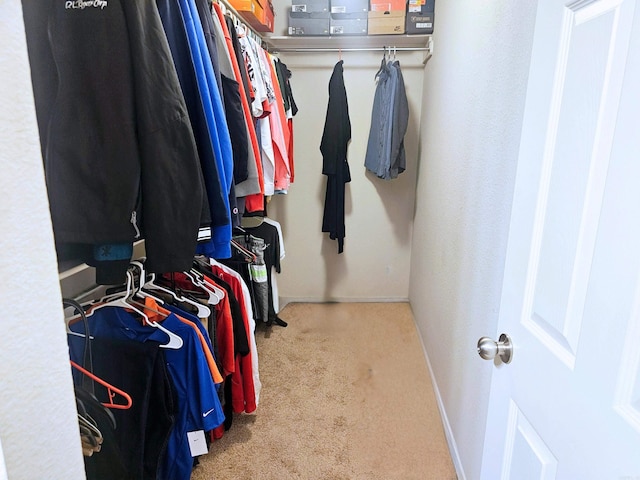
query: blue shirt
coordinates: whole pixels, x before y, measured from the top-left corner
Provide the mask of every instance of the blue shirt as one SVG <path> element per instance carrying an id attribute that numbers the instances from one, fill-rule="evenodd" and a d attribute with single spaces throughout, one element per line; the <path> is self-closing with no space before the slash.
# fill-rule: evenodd
<path id="1" fill-rule="evenodd" d="M 204 108 L 220 176 L 220 180 L 227 209 L 230 209 L 228 196 L 231 190 L 233 171 L 233 155 L 230 136 L 223 105 L 201 23 L 198 14 L 197 8 L 193 0 L 179 0 L 179 4 L 186 30 L 192 59 L 196 72 L 196 77 L 201 98 Z M 229 258 L 231 254 L 230 240 L 233 227 L 230 224 L 218 227 L 212 227 L 212 240 L 198 246 L 198 252 L 214 258 Z"/>
<path id="2" fill-rule="evenodd" d="M 211 342 L 211 339 L 208 332 L 198 317 L 188 312 L 184 311 L 178 307 L 168 304 L 164 304 L 163 307 L 181 317 L 192 322 L 196 325 L 203 336 L 209 348 L 212 355 L 217 363 L 217 359 L 215 357 L 215 351 Z"/>

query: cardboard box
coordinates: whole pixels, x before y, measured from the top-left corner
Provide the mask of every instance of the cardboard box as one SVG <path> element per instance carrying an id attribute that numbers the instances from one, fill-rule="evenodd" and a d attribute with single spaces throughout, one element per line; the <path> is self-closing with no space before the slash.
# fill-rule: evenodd
<path id="1" fill-rule="evenodd" d="M 406 34 L 432 34 L 434 30 L 434 20 L 435 0 L 409 0 L 407 9 L 406 22 Z"/>
<path id="2" fill-rule="evenodd" d="M 331 14 L 330 23 L 330 35 L 366 35 L 368 30 L 368 16 L 359 12 L 354 13 L 340 14 Z"/>
<path id="3" fill-rule="evenodd" d="M 330 0 L 330 13 L 335 14 L 340 14 L 363 13 L 362 17 L 365 18 L 367 17 L 366 13 L 369 9 L 369 0 Z"/>
<path id="4" fill-rule="evenodd" d="M 291 5 L 291 12 L 308 13 L 328 13 L 330 8 L 330 0 L 292 0 Z"/>
<path id="5" fill-rule="evenodd" d="M 313 13 L 295 12 L 289 12 L 289 21 L 288 34 L 292 36 L 306 35 L 309 36 L 328 36 L 330 29 L 330 14 L 317 12 Z"/>
<path id="6" fill-rule="evenodd" d="M 274 32 L 275 15 L 272 3 L 268 0 L 263 0 L 265 4 L 263 11 L 263 16 L 259 24 L 253 27 L 258 32 Z"/>
<path id="7" fill-rule="evenodd" d="M 370 11 L 378 12 L 379 11 L 401 11 L 405 12 L 407 8 L 407 0 L 370 0 Z"/>
<path id="8" fill-rule="evenodd" d="M 264 12 L 261 3 L 257 0 L 229 0 L 231 5 L 242 17 L 249 25 L 255 29 L 262 25 L 264 18 Z"/>
<path id="9" fill-rule="evenodd" d="M 405 34 L 405 11 L 370 11 L 368 14 L 368 35 L 382 35 Z"/>

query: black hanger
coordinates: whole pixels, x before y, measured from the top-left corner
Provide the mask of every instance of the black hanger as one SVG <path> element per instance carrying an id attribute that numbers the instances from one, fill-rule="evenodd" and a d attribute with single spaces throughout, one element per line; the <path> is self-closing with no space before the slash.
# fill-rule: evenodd
<path id="1" fill-rule="evenodd" d="M 62 302 L 64 307 L 70 307 L 74 309 L 74 313 L 78 312 L 82 320 L 84 327 L 84 346 L 82 366 L 89 371 L 93 371 L 92 356 L 88 320 L 83 307 L 77 302 L 71 299 L 63 298 Z M 95 387 L 92 379 L 84 375 L 82 377 L 82 388 L 95 396 Z"/>

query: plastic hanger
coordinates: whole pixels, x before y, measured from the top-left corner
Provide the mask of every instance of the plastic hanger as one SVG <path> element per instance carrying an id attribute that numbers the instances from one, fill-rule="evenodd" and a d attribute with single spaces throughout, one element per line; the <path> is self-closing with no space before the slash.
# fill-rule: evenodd
<path id="1" fill-rule="evenodd" d="M 180 349 L 183 345 L 183 341 L 181 337 L 167 329 L 160 324 L 154 321 L 151 321 L 147 315 L 129 301 L 133 294 L 133 274 L 127 269 L 127 280 L 125 293 L 110 301 L 93 306 L 86 314 L 87 317 L 91 316 L 96 310 L 106 307 L 123 307 L 121 308 L 132 310 L 137 313 L 143 318 L 145 325 L 148 325 L 157 328 L 167 334 L 169 338 L 169 343 L 160 346 L 163 348 Z"/>
<path id="2" fill-rule="evenodd" d="M 84 412 L 83 416 L 87 417 L 88 415 L 87 411 L 90 410 L 94 412 L 103 414 L 110 424 L 111 428 L 115 429 L 117 425 L 115 418 L 110 410 L 102 405 L 96 398 L 94 394 L 78 386 L 74 386 L 74 392 L 77 404 L 81 405 Z"/>
<path id="3" fill-rule="evenodd" d="M 97 425 L 93 422 L 91 417 L 87 415 L 82 415 L 78 412 L 78 422 L 89 430 L 97 437 L 101 437 L 103 436 Z"/>
<path id="4" fill-rule="evenodd" d="M 149 278 L 140 288 L 161 291 L 170 295 L 177 301 L 187 303 L 197 308 L 197 316 L 200 318 L 208 318 L 212 313 L 209 307 L 197 301 L 184 297 L 169 289 L 156 283 L 155 284 L 156 275 L 152 272 Z"/>
<path id="5" fill-rule="evenodd" d="M 140 261 L 132 261 L 131 265 L 138 268 L 140 272 L 139 275 L 139 287 L 134 294 L 144 298 L 148 297 L 151 298 L 161 305 L 164 304 L 164 300 L 156 296 L 155 296 L 148 292 L 143 290 L 142 286 L 143 287 L 146 281 L 146 273 L 144 268 L 144 264 Z"/>
<path id="6" fill-rule="evenodd" d="M 380 67 L 376 73 L 374 78 L 378 79 L 377 78 L 386 67 L 387 61 L 387 46 L 383 46 L 383 56 Z"/>
<path id="7" fill-rule="evenodd" d="M 231 246 L 235 248 L 238 252 L 242 254 L 249 263 L 254 262 L 256 261 L 256 257 L 254 253 L 250 251 L 237 242 L 236 240 L 232 239 L 231 242 Z M 249 236 L 248 232 L 247 232 L 243 230 L 247 238 Z"/>
<path id="8" fill-rule="evenodd" d="M 132 404 L 132 399 L 127 393 L 117 388 L 95 375 L 74 362 L 70 360 L 71 365 L 76 369 L 91 378 L 91 379 L 107 388 L 110 401 L 108 402 L 101 402 L 102 405 L 109 408 L 118 409 L 129 409 Z M 122 396 L 127 403 L 114 403 L 114 399 L 118 395 Z"/>
<path id="9" fill-rule="evenodd" d="M 208 293 L 209 297 L 208 302 L 213 305 L 217 305 L 224 297 L 225 293 L 222 289 L 205 281 L 204 279 L 204 275 L 195 269 L 192 269 L 188 272 L 184 272 L 187 277 L 196 285 Z"/>
<path id="10" fill-rule="evenodd" d="M 211 305 L 217 305 L 221 299 L 207 284 L 201 280 L 191 271 L 184 271 L 183 273 L 189 280 L 194 286 L 204 291 L 208 296 L 207 303 Z"/>
<path id="11" fill-rule="evenodd" d="M 155 274 L 151 274 L 151 280 L 144 285 L 145 289 L 151 288 L 150 289 L 164 292 L 172 296 L 175 300 L 179 302 L 183 302 L 196 307 L 197 311 L 197 316 L 200 318 L 208 318 L 211 314 L 210 308 L 203 304 L 199 302 L 183 296 L 178 294 L 170 289 L 162 286 L 155 283 Z"/>

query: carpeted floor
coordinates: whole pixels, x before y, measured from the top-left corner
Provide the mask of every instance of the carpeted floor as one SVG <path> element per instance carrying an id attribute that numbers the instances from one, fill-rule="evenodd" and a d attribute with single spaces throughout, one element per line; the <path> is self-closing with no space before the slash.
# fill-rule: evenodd
<path id="1" fill-rule="evenodd" d="M 338 304 L 290 304 L 278 315 L 290 324 L 286 327 L 258 328 L 256 335 L 263 388 L 256 415 L 236 415 L 232 427 L 223 438 L 212 445 L 209 454 L 201 458 L 192 476 L 192 480 L 284 480 L 288 479 L 323 480 L 353 479 L 452 480 L 457 478 L 448 450 L 428 371 L 409 305 L 405 303 L 342 303 Z"/>

